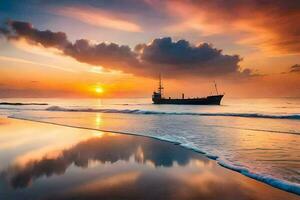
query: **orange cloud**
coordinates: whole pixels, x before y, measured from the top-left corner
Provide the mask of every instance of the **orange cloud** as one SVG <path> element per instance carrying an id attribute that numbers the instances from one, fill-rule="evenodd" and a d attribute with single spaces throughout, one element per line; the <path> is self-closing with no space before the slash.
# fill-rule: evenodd
<path id="1" fill-rule="evenodd" d="M 17 58 L 4 56 L 0 56 L 0 60 L 12 62 L 16 62 L 19 63 L 35 65 L 45 67 L 61 70 L 74 73 L 76 72 L 75 70 L 66 68 L 65 67 L 53 65 L 47 64 L 31 61 L 24 59 Z"/>
<path id="2" fill-rule="evenodd" d="M 233 34 L 237 35 L 237 42 L 258 47 L 272 54 L 300 54 L 300 28 L 299 24 L 300 14 L 299 10 L 300 6 L 300 3 L 296 1 L 265 1 L 263 2 L 254 0 L 238 1 L 233 0 L 227 1 L 201 1 L 192 1 L 188 0 L 180 1 L 167 1 L 167 12 L 178 20 L 176 23 L 166 28 L 170 31 L 180 31 L 190 29 L 200 31 L 203 35 L 220 34 Z"/>
<path id="3" fill-rule="evenodd" d="M 91 25 L 96 26 L 114 29 L 131 32 L 142 32 L 142 28 L 137 24 L 133 22 L 125 20 L 124 17 L 118 16 L 117 17 L 115 13 L 113 14 L 98 8 L 94 8 L 88 7 L 85 8 L 81 7 L 80 8 L 74 7 L 64 7 L 56 10 L 57 14 L 58 14 L 72 18 L 76 19 L 83 22 Z"/>

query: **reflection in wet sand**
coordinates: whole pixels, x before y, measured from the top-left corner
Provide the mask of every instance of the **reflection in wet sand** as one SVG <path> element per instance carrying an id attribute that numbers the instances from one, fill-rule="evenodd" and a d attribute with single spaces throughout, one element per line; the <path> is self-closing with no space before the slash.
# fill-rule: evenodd
<path id="1" fill-rule="evenodd" d="M 184 151 L 180 148 L 173 145 L 168 145 L 162 142 L 147 140 L 145 138 L 121 135 L 102 134 L 102 138 L 94 137 L 79 143 L 69 149 L 64 150 L 55 158 L 44 157 L 40 160 L 29 161 L 25 166 L 11 166 L 5 173 L 6 176 L 10 178 L 11 185 L 15 188 L 24 187 L 28 186 L 32 181 L 44 175 L 48 177 L 57 174 L 62 174 L 72 165 L 83 168 L 88 168 L 90 163 L 97 161 L 101 163 L 114 163 L 120 160 L 129 161 L 130 157 L 133 157 L 135 163 L 145 163 L 148 161 L 156 166 L 172 167 L 175 162 L 181 165 L 186 165 L 194 156 L 187 151 Z M 204 160 L 204 161 L 208 162 L 208 160 Z"/>
<path id="2" fill-rule="evenodd" d="M 38 128 L 41 135 L 47 135 L 51 128 L 59 132 L 57 139 L 65 141 L 67 145 L 64 149 L 58 149 L 56 155 L 49 157 L 49 153 L 42 154 L 38 157 L 23 159 L 22 165 L 14 162 L 0 172 L 0 197 L 4 199 L 131 199 L 222 199 L 228 200 L 237 199 L 299 199 L 298 196 L 279 190 L 218 166 L 215 162 L 196 153 L 185 149 L 176 145 L 157 140 L 141 137 L 83 130 L 84 136 L 80 135 L 70 147 L 68 140 L 75 137 L 69 134 L 78 131 L 78 129 L 13 120 L 9 121 L 14 124 L 26 124 L 26 132 Z M 25 146 L 33 146 L 29 142 Z M 36 143 L 32 137 L 32 144 Z"/>

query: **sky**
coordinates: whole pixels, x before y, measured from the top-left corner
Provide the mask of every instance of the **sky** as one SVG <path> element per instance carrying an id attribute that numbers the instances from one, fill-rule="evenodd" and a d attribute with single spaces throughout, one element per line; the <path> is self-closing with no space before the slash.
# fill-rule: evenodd
<path id="1" fill-rule="evenodd" d="M 183 92 L 190 97 L 210 95 L 215 92 L 213 82 L 217 82 L 220 91 L 225 93 L 228 97 L 300 97 L 300 2 L 293 0 L 209 0 L 84 0 L 22 0 L 0 0 L 0 97 L 76 97 L 121 98 L 150 97 L 152 92 L 157 88 L 159 74 L 162 75 L 166 96 L 179 97 Z"/>

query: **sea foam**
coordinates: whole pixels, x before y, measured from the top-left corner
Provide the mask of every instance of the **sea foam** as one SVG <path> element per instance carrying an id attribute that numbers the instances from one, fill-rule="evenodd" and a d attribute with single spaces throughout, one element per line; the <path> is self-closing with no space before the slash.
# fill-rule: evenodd
<path id="1" fill-rule="evenodd" d="M 254 172 L 250 172 L 248 169 L 220 160 L 218 160 L 218 164 L 224 167 L 240 173 L 246 176 L 259 181 L 262 182 L 263 182 L 276 188 L 286 191 L 296 194 L 300 195 L 300 184 L 294 183 L 287 181 L 275 178 L 270 176 L 259 174 Z"/>
<path id="2" fill-rule="evenodd" d="M 175 112 L 153 111 L 149 110 L 129 109 L 105 109 L 83 108 L 66 108 L 58 106 L 52 106 L 45 109 L 48 111 L 53 111 L 74 112 L 92 112 L 111 113 L 115 113 L 136 114 L 142 114 L 163 115 L 183 115 L 204 116 L 220 116 L 239 117 L 260 118 L 282 119 L 289 119 L 300 120 L 300 114 L 274 114 L 252 113 L 210 113 L 188 112 Z"/>

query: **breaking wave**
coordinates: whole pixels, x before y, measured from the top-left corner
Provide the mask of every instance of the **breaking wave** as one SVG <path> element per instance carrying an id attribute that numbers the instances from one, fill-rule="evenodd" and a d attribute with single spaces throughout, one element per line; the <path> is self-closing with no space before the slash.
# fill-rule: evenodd
<path id="1" fill-rule="evenodd" d="M 175 112 L 153 111 L 147 110 L 131 109 L 105 109 L 83 108 L 66 108 L 58 106 L 52 106 L 45 109 L 48 111 L 53 111 L 74 112 L 91 112 L 112 113 L 116 113 L 133 114 L 137 114 L 168 115 L 183 115 L 204 116 L 222 116 L 239 117 L 260 118 L 282 119 L 289 119 L 300 120 L 300 114 L 272 114 L 250 113 L 208 113 L 186 112 Z"/>
<path id="2" fill-rule="evenodd" d="M 276 188 L 289 192 L 300 195 L 300 184 L 294 183 L 269 176 L 251 172 L 246 168 L 238 166 L 235 165 L 228 162 L 222 161 L 223 160 L 218 160 L 218 164 L 226 168 L 240 173 L 250 178 L 254 179 L 258 181 L 263 182 Z"/>

